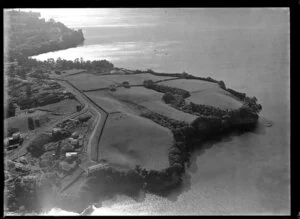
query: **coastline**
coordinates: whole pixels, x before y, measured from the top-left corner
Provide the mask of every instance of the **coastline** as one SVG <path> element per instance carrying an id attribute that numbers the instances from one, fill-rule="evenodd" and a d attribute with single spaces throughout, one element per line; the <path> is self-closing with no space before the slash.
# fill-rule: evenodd
<path id="1" fill-rule="evenodd" d="M 131 178 L 136 180 L 136 187 L 131 188 L 130 192 L 135 192 L 131 190 L 144 189 L 153 193 L 162 195 L 169 190 L 176 188 L 176 186 L 180 186 L 182 180 L 181 178 L 185 172 L 185 168 L 189 162 L 189 157 L 194 148 L 195 143 L 200 147 L 202 146 L 199 143 L 219 138 L 229 133 L 237 128 L 245 128 L 249 130 L 253 129 L 258 119 L 258 114 L 254 114 L 246 112 L 246 117 L 240 115 L 238 110 L 235 115 L 233 112 L 232 121 L 228 124 L 225 118 L 203 117 L 199 117 L 198 120 L 193 123 L 192 128 L 185 125 L 179 130 L 173 130 L 174 138 L 178 140 L 176 146 L 180 150 L 175 153 L 185 162 L 176 162 L 181 165 L 170 165 L 170 167 L 162 171 L 144 171 L 140 169 L 130 172 L 131 175 L 124 178 L 120 177 L 118 172 L 109 168 L 105 169 L 103 173 L 95 173 L 95 176 L 103 174 L 105 175 L 112 174 L 112 177 L 119 178 L 119 181 L 128 180 L 128 185 L 132 182 Z M 226 88 L 224 82 L 222 83 L 214 79 L 198 77 L 192 75 L 179 73 L 171 74 L 157 73 L 152 71 L 151 73 L 158 76 L 169 76 L 171 75 L 181 77 L 185 79 L 197 79 L 217 83 L 226 90 L 240 99 L 245 99 L 246 94 L 240 93 L 234 90 Z M 207 136 L 202 136 L 198 139 L 198 134 L 204 131 L 207 133 Z M 189 139 L 184 145 L 179 143 L 184 139 Z M 254 107 L 259 107 L 256 102 L 251 105 Z M 204 126 L 204 128 L 199 128 L 199 126 Z M 159 184 L 161 185 L 159 187 L 155 186 Z M 75 45 L 68 48 L 76 47 Z M 160 114 L 156 117 L 162 116 Z M 94 187 L 92 183 L 91 187 Z M 115 173 L 108 173 L 113 172 Z"/>

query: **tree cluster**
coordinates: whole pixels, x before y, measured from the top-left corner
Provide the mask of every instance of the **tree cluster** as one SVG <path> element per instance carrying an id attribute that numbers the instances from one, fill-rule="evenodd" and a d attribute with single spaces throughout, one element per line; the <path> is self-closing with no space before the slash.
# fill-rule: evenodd
<path id="1" fill-rule="evenodd" d="M 143 83 L 143 84 L 146 88 L 154 90 L 158 92 L 166 93 L 168 92 L 174 95 L 179 95 L 183 97 L 184 98 L 186 98 L 190 96 L 190 93 L 187 91 L 179 88 L 171 87 L 163 85 L 159 85 L 155 83 L 151 80 L 145 80 Z"/>
<path id="2" fill-rule="evenodd" d="M 46 134 L 42 133 L 43 134 L 40 134 L 31 142 L 27 148 L 26 148 L 29 153 L 34 157 L 39 157 L 45 152 L 44 145 L 51 142 L 52 140 L 51 136 L 50 136 Z"/>

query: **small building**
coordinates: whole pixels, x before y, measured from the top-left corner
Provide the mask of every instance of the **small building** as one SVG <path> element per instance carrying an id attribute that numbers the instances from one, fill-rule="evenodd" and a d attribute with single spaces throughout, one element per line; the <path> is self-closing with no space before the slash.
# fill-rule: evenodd
<path id="1" fill-rule="evenodd" d="M 12 137 L 5 138 L 4 141 L 4 147 L 8 149 L 6 150 L 10 150 L 16 148 L 21 144 L 22 144 L 23 140 L 23 139 L 20 133 L 19 132 L 12 134 Z"/>
<path id="2" fill-rule="evenodd" d="M 78 146 L 79 145 L 78 142 L 79 142 L 78 139 L 75 139 L 71 137 L 69 139 L 70 144 L 74 146 Z"/>
<path id="3" fill-rule="evenodd" d="M 55 133 L 59 133 L 63 131 L 61 130 L 63 129 L 59 128 L 56 127 L 52 129 L 52 134 Z"/>
<path id="4" fill-rule="evenodd" d="M 75 132 L 72 133 L 71 137 L 75 139 L 78 139 L 79 135 L 79 133 L 75 131 Z"/>
<path id="5" fill-rule="evenodd" d="M 78 143 L 78 147 L 82 147 L 84 142 L 83 139 L 79 139 Z"/>
<path id="6" fill-rule="evenodd" d="M 78 152 L 66 152 L 65 155 L 66 158 L 77 157 L 78 156 Z"/>

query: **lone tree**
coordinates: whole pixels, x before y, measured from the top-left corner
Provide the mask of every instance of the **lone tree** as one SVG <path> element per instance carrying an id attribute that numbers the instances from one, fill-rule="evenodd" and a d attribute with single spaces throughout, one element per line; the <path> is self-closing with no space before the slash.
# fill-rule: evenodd
<path id="1" fill-rule="evenodd" d="M 30 130 L 33 130 L 34 128 L 34 121 L 32 117 L 28 117 L 28 126 Z"/>
<path id="2" fill-rule="evenodd" d="M 6 117 L 11 117 L 15 116 L 15 107 L 13 103 L 14 102 L 9 101 L 6 109 Z"/>
<path id="3" fill-rule="evenodd" d="M 128 81 L 125 81 L 122 83 L 124 88 L 130 88 L 130 85 Z"/>
<path id="4" fill-rule="evenodd" d="M 37 117 L 37 119 L 35 119 L 35 125 L 38 127 L 40 127 L 40 121 Z"/>

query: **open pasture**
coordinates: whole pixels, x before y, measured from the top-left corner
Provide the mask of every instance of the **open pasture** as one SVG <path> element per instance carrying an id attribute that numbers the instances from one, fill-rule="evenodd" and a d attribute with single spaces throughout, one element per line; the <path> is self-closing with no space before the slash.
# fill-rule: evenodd
<path id="1" fill-rule="evenodd" d="M 195 92 L 191 93 L 191 96 L 185 100 L 187 103 L 192 102 L 198 104 L 202 104 L 220 108 L 222 109 L 226 109 L 230 110 L 232 109 L 236 109 L 242 106 L 242 102 L 233 97 L 231 94 L 224 90 L 216 90 L 212 92 L 213 91 L 207 90 L 203 90 L 205 91 Z"/>
<path id="2" fill-rule="evenodd" d="M 100 143 L 98 154 L 99 160 L 105 160 L 112 164 L 125 169 L 133 169 L 136 165 L 140 165 L 142 168 L 159 170 L 168 167 L 168 149 L 172 146 L 173 140 L 172 133 L 167 129 L 147 119 L 128 113 L 118 113 L 109 115 Z"/>

